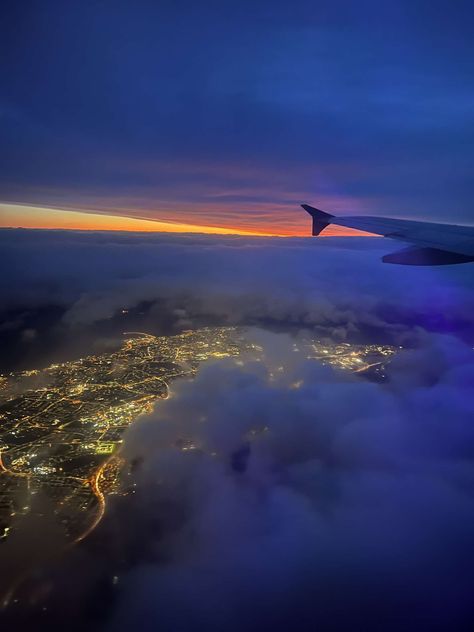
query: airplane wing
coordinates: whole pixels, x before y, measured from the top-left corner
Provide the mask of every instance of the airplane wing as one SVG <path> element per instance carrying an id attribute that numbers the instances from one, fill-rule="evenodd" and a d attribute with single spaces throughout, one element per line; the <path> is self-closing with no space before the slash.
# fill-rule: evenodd
<path id="1" fill-rule="evenodd" d="M 407 265 L 442 265 L 474 262 L 474 227 L 388 218 L 369 216 L 360 216 L 338 217 L 305 204 L 301 207 L 310 214 L 313 220 L 312 235 L 317 236 L 330 224 L 334 224 L 364 231 L 408 243 L 413 245 L 383 257 L 383 262 Z"/>

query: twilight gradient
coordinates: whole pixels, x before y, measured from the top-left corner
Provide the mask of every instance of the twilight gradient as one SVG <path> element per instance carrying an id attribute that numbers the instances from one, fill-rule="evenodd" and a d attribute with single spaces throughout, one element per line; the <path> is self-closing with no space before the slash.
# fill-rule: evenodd
<path id="1" fill-rule="evenodd" d="M 101 2 L 47 0 L 24 3 L 6 2 L 0 50 L 4 68 L 0 97 L 0 202 L 38 207 L 32 225 L 45 226 L 42 208 L 90 211 L 108 215 L 267 234 L 305 234 L 308 226 L 297 205 L 305 201 L 335 212 L 384 214 L 467 223 L 472 221 L 474 141 L 472 3 L 460 0 L 448 4 L 440 0 L 387 2 L 335 0 L 284 2 L 193 2 L 105 0 Z M 1 218 L 0 225 L 22 225 L 20 214 L 17 222 Z"/>

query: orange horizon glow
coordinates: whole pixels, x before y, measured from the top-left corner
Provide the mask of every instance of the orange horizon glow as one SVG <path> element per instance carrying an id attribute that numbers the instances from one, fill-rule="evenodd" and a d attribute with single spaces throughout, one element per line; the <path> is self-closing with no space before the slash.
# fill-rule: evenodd
<path id="1" fill-rule="evenodd" d="M 218 226 L 203 224 L 196 224 L 166 220 L 141 218 L 105 213 L 98 211 L 61 209 L 9 203 L 0 205 L 0 228 L 13 228 L 63 230 L 141 232 L 180 233 L 199 233 L 203 234 L 282 237 L 310 237 L 310 221 L 307 222 L 307 229 L 295 229 L 294 225 L 279 226 L 276 232 L 257 230 L 253 227 L 247 216 L 241 218 L 241 225 L 225 226 Z M 367 233 L 337 226 L 331 226 L 322 235 L 327 236 L 373 236 Z"/>

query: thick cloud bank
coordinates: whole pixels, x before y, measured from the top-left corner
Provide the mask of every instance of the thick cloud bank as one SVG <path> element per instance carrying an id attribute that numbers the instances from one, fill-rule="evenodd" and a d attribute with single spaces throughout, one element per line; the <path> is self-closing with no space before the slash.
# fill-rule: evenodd
<path id="1" fill-rule="evenodd" d="M 263 336 L 267 362 L 237 365 L 228 360 L 203 367 L 195 382 L 177 382 L 170 399 L 159 404 L 153 414 L 135 423 L 126 437 L 124 452 L 135 466 L 133 512 L 128 529 L 140 524 L 141 559 L 121 576 L 118 599 L 108 630 L 127 630 L 139 620 L 142 630 L 350 630 L 468 630 L 474 621 L 472 590 L 474 586 L 474 423 L 474 357 L 472 349 L 449 337 L 434 337 L 426 347 L 400 356 L 391 366 L 389 384 L 371 384 L 334 372 L 294 353 L 283 336 Z M 191 440 L 196 450 L 181 451 L 179 439 Z"/>
<path id="2" fill-rule="evenodd" d="M 381 264 L 380 257 L 398 246 L 380 239 L 272 239 L 202 236 L 99 234 L 0 230 L 2 270 L 0 285 L 5 317 L 2 326 L 5 336 L 18 331 L 25 349 L 44 338 L 40 323 L 30 322 L 28 314 L 54 307 L 57 314 L 56 328 L 69 337 L 111 321 L 125 310 L 147 313 L 147 326 L 168 324 L 170 330 L 213 323 L 257 324 L 282 329 L 295 326 L 332 339 L 381 339 L 411 347 L 392 360 L 386 384 L 374 384 L 332 371 L 296 353 L 286 336 L 259 332 L 255 334 L 265 351 L 265 361 L 221 361 L 203 366 L 194 382 L 173 382 L 171 399 L 157 403 L 154 414 L 133 424 L 125 438 L 123 453 L 131 467 L 124 486 L 133 493 L 109 501 L 105 518 L 94 534 L 51 569 L 34 575 L 52 592 L 34 602 L 33 620 L 62 627 L 73 611 L 79 630 L 90 626 L 115 632 L 132 628 L 174 632 L 178 630 L 456 630 L 473 629 L 474 551 L 474 409 L 472 395 L 474 384 L 474 307 L 472 266 L 421 269 Z"/>
<path id="3" fill-rule="evenodd" d="M 407 338 L 423 330 L 433 330 L 471 337 L 474 330 L 474 278 L 471 265 L 440 268 L 417 268 L 382 264 L 380 259 L 383 254 L 397 249 L 397 244 L 388 240 L 363 238 L 287 239 L 265 238 L 97 233 L 46 231 L 2 230 L 0 234 L 0 247 L 3 273 L 0 282 L 3 309 L 14 313 L 2 327 L 22 331 L 22 342 L 34 341 L 35 327 L 23 316 L 29 311 L 57 305 L 63 312 L 59 325 L 66 333 L 106 321 L 123 309 L 132 310 L 147 302 L 152 322 L 167 322 L 178 328 L 212 320 L 220 322 L 293 325 L 321 328 L 322 333 L 340 338 L 381 334 L 403 344 Z"/>

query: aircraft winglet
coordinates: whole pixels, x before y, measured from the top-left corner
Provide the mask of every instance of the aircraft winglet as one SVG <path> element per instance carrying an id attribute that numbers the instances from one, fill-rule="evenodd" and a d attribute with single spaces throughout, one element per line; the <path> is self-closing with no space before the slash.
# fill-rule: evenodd
<path id="1" fill-rule="evenodd" d="M 373 216 L 336 216 L 306 204 L 301 204 L 302 208 L 312 216 L 312 235 L 317 237 L 328 225 L 333 224 L 386 237 L 411 244 L 408 248 L 386 255 L 381 259 L 385 263 L 407 265 L 448 265 L 466 263 L 474 263 L 474 226 L 464 226 Z"/>
<path id="2" fill-rule="evenodd" d="M 332 220 L 335 216 L 310 206 L 306 204 L 301 204 L 302 208 L 309 213 L 312 217 L 313 222 L 312 225 L 312 235 L 315 236 L 319 235 L 328 225 L 332 223 Z"/>

